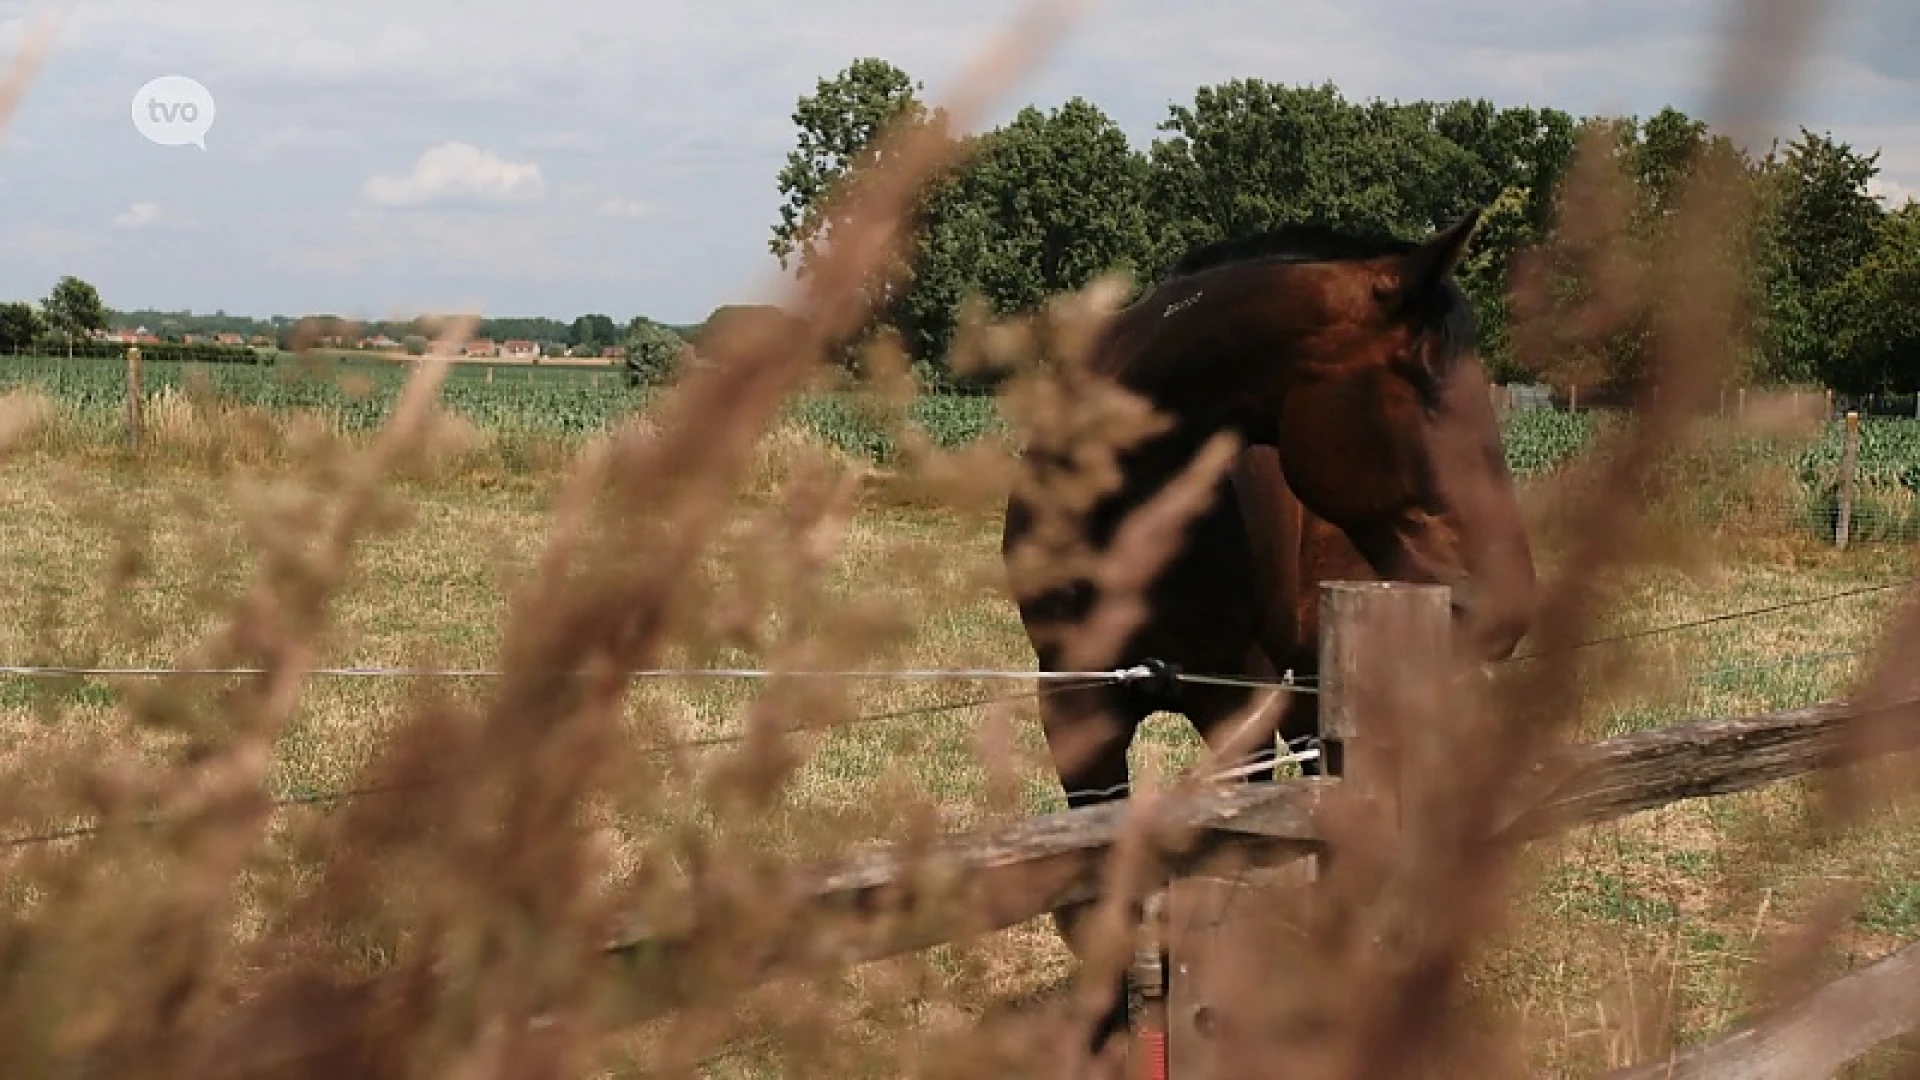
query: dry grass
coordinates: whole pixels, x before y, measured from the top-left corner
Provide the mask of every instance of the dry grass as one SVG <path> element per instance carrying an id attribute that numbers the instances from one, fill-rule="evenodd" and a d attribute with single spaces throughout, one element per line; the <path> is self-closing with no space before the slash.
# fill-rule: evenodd
<path id="1" fill-rule="evenodd" d="M 990 453 L 914 453 L 899 475 L 878 480 L 771 425 L 780 404 L 864 320 L 866 291 L 898 242 L 906 196 L 952 149 L 926 133 L 899 133 L 881 169 L 847 190 L 831 254 L 789 300 L 796 328 L 733 328 L 661 411 L 551 463 L 540 488 L 449 483 L 486 436 L 444 421 L 432 398 L 468 326 L 451 325 L 376 441 L 180 400 L 154 410 L 148 458 L 111 464 L 61 442 L 57 416 L 26 395 L 0 402 L 1 655 L 24 662 L 258 666 L 259 677 L 0 682 L 0 819 L 13 837 L 86 823 L 88 834 L 9 843 L 0 931 L 0 1042 L 12 1076 L 993 1076 L 1079 1073 L 1081 1002 L 1064 980 L 1075 967 L 1042 922 L 847 971 L 826 963 L 741 994 L 731 972 L 791 916 L 781 891 L 811 859 L 1058 807 L 1030 702 L 866 723 L 872 712 L 949 702 L 969 687 L 815 682 L 630 687 L 627 670 L 732 663 L 788 668 L 1029 665 L 997 560 L 992 505 L 1011 475 Z M 1914 573 L 1911 551 L 1833 554 L 1797 544 L 1680 529 L 1656 470 L 1726 361 L 1730 280 L 1691 253 L 1732 211 L 1707 180 L 1686 198 L 1662 270 L 1685 303 L 1657 304 L 1661 392 L 1591 477 L 1540 498 L 1550 591 L 1533 639 L 1548 656 L 1510 669 L 1484 700 L 1409 696 L 1395 707 L 1429 766 L 1397 828 L 1345 785 L 1328 797 L 1326 827 L 1340 844 L 1316 938 L 1268 955 L 1248 998 L 1317 1028 L 1276 1027 L 1303 1073 L 1579 1076 L 1714 1031 L 1808 976 L 1920 930 L 1908 779 L 1890 768 L 1671 808 L 1518 852 L 1484 842 L 1498 801 L 1559 743 L 1704 713 L 1758 710 L 1855 690 L 1870 703 L 1890 700 L 1920 662 L 1920 612 L 1887 593 L 1621 646 L 1559 651 L 1590 636 Z M 1098 290 L 1049 312 L 1009 351 L 1052 358 L 1016 378 L 1007 403 L 1023 423 L 1076 439 L 1093 473 L 1137 416 L 1076 384 L 1073 356 L 1103 315 Z M 611 1011 L 624 995 L 601 947 L 633 922 L 700 930 L 690 951 L 628 973 L 688 1003 L 661 1022 L 629 1029 Z M 1116 851 L 1081 986 L 1123 958 L 1127 893 L 1149 885 L 1150 841 L 1136 812 Z M 962 125 L 1061 28 L 1046 9 L 990 52 L 949 103 Z M 1090 568 L 1122 594 L 1093 633 L 1111 633 L 1182 506 L 1173 501 Z M 333 681 L 304 674 L 317 662 L 476 665 L 500 670 L 484 681 Z M 1790 67 L 1797 36 L 1763 20 L 1736 44 L 1728 88 Z M 1594 249 L 1616 237 L 1602 154 L 1590 154 L 1575 182 Z M 1195 741 L 1161 716 L 1139 748 L 1140 766 L 1169 772 L 1195 759 Z M 1592 334 L 1640 302 L 1648 282 L 1609 279 L 1603 258 Z M 1427 918 L 1393 950 L 1369 947 L 1411 899 Z M 1858 667 L 1783 658 L 1879 645 Z M 883 390 L 899 392 L 905 372 L 883 346 L 873 356 Z"/>
<path id="2" fill-rule="evenodd" d="M 1719 1030 L 1737 1018 L 1758 935 L 1792 925 L 1794 902 L 1845 861 L 1834 854 L 1799 865 L 1770 838 L 1777 823 L 1809 812 L 1804 784 L 1675 807 L 1584 832 L 1540 854 L 1541 880 L 1524 898 L 1526 919 L 1475 980 L 1539 1027 L 1535 1050 L 1549 1072 L 1637 1057 L 1624 995 L 1673 984 L 1666 1019 L 1683 1038 Z M 0 471 L 0 572 L 20 585 L 0 607 L 0 658 L 163 665 L 202 636 L 247 580 L 247 522 L 264 503 L 292 492 L 300 474 L 282 465 L 212 471 L 181 464 L 146 472 L 103 473 L 52 454 L 15 455 Z M 531 574 L 551 524 L 552 494 L 416 480 L 402 525 L 363 546 L 353 578 L 337 592 L 323 656 L 337 666 L 396 664 L 486 669 L 497 661 L 512 588 Z M 998 743 L 983 744 L 990 718 L 984 706 L 855 726 L 800 740 L 807 756 L 756 829 L 770 849 L 797 861 L 892 837 L 899 804 L 929 802 L 952 832 L 1061 807 L 1029 699 L 1009 706 Z M 827 607 L 872 603 L 873 582 L 884 581 L 901 638 L 868 666 L 1025 668 L 1032 660 L 1000 578 L 995 514 L 923 509 L 875 488 L 856 506 L 826 573 Z M 1895 596 L 1879 593 L 1605 647 L 1595 663 L 1629 662 L 1638 679 L 1583 725 L 1578 737 L 1594 739 L 1705 715 L 1737 715 L 1825 700 L 1848 687 L 1859 660 L 1826 655 L 1871 645 Z M 1916 573 L 1912 551 L 1883 547 L 1848 552 L 1734 536 L 1705 565 L 1635 572 L 1616 587 L 1608 631 L 1628 632 L 1818 596 Z M 266 787 L 284 799 L 351 791 L 412 698 L 407 680 L 324 680 L 307 689 L 277 744 Z M 39 682 L 0 679 L 0 722 L 13 761 L 40 761 L 104 741 L 145 746 L 148 761 L 165 763 L 172 739 L 126 730 L 123 694 L 110 679 Z M 1038 920 L 954 955 L 945 985 L 914 992 L 972 1015 L 1055 994 L 1072 964 L 1048 925 Z M 1878 828 L 1854 841 L 1872 891 L 1845 949 L 1866 957 L 1920 937 L 1920 847 L 1909 825 Z M 641 685 L 622 710 L 635 742 L 665 742 L 733 735 L 754 686 L 669 680 Z M 1002 684 L 875 684 L 850 687 L 850 710 L 862 716 L 1018 692 Z M 1155 717 L 1135 755 L 1171 773 L 1196 761 L 1200 746 L 1177 716 Z M 753 536 L 749 520 L 736 520 L 705 560 L 707 573 L 724 577 Z M 646 854 L 646 832 L 612 818 L 614 866 L 632 867 Z M 235 917 L 249 935 L 265 927 L 267 894 L 246 892 Z M 477 678 L 443 687 L 454 700 L 480 702 L 490 684 Z M 729 752 L 721 746 L 684 755 L 695 775 Z M 16 821 L 21 829 L 53 830 L 74 823 L 65 816 Z M 279 810 L 291 822 L 329 813 L 325 803 Z M 112 572 L 131 549 L 142 556 L 137 578 Z M 876 1027 L 860 1040 L 877 1049 L 899 1032 Z M 730 1065 L 759 1060 L 748 1045 Z M 790 469 L 804 447 L 779 453 Z M 856 999 L 885 997 L 871 984 Z M 1013 781 L 996 793 L 995 771 Z"/>

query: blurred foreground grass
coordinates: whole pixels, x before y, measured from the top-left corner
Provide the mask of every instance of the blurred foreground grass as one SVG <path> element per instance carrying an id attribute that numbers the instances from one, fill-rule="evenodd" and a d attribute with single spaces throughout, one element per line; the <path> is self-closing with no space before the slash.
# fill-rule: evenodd
<path id="1" fill-rule="evenodd" d="M 1770 826 L 1808 813 L 1806 784 L 1784 784 L 1754 793 L 1669 807 L 1535 848 L 1538 871 L 1517 933 L 1487 956 L 1476 982 L 1530 1018 L 1541 1067 L 1552 1073 L 1626 1062 L 1653 1039 L 1620 995 L 1667 993 L 1666 1015 L 1681 1035 L 1717 1030 L 1738 1014 L 1758 935 L 1796 919 L 1796 896 L 1849 865 L 1865 866 L 1868 897 L 1848 942 L 1864 954 L 1920 936 L 1920 841 L 1909 822 L 1894 822 L 1818 856 L 1779 850 Z M 248 520 L 286 494 L 274 469 L 205 469 L 186 462 L 132 468 L 44 450 L 0 464 L 0 574 L 11 584 L 0 604 L 0 663 L 163 665 L 198 636 L 251 573 Z M 367 544 L 322 653 L 328 665 L 428 664 L 481 669 L 496 663 L 508 593 L 529 570 L 549 527 L 549 493 L 535 485 L 492 489 L 422 475 L 407 486 L 408 521 Z M 886 790 L 931 797 L 946 828 L 960 830 L 1060 807 L 1030 699 L 1009 706 L 1004 746 L 984 749 L 988 710 L 975 706 L 796 737 L 809 757 L 764 820 L 765 840 L 796 859 L 851 843 L 898 838 Z M 1807 704 L 1841 694 L 1898 594 L 1885 592 L 1595 648 L 1636 667 L 1630 690 L 1594 702 L 1580 729 L 1592 739 L 1708 715 L 1734 715 Z M 996 515 L 891 498 L 884 484 L 870 490 L 831 569 L 831 590 L 853 597 L 882 579 L 905 627 L 904 644 L 878 666 L 1031 668 L 1031 656 L 999 579 Z M 1661 626 L 1915 576 L 1913 549 L 1880 545 L 1841 554 L 1803 537 L 1768 540 L 1744 530 L 1695 565 L 1643 572 L 1613 584 L 1614 632 Z M 279 797 L 312 798 L 346 789 L 417 686 L 405 678 L 314 682 L 277 747 L 270 783 Z M 109 679 L 34 680 L 0 675 L 0 753 L 50 753 L 93 734 L 149 742 L 154 755 L 171 753 L 169 739 L 116 726 L 117 686 Z M 978 1011 L 1057 990 L 1072 965 L 1041 919 L 1003 934 L 961 966 L 944 995 Z M 649 743 L 728 736 L 755 684 L 661 681 L 641 685 L 627 703 L 634 739 Z M 879 713 L 1016 693 L 1019 683 L 852 683 L 847 691 L 859 713 Z M 1138 765 L 1173 770 L 1193 761 L 1198 746 L 1180 718 L 1156 715 L 1135 750 Z M 761 474 L 781 472 L 781 446 L 808 438 L 790 429 L 772 439 Z M 730 752 L 725 744 L 682 754 L 692 775 Z M 759 1074 L 751 1048 L 715 1068 Z M 10 821 L 9 832 L 60 829 L 64 820 Z M 265 921 L 262 896 L 241 904 L 242 925 Z M 484 692 L 478 678 L 435 688 L 454 697 Z M 1010 771 L 1012 791 L 999 790 L 989 759 Z M 656 823 L 614 821 L 634 839 Z M 327 802 L 280 814 L 327 814 Z"/>

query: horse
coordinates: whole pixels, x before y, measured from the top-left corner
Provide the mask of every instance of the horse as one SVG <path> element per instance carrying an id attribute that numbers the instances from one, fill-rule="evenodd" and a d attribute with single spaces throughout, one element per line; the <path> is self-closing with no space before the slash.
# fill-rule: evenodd
<path id="1" fill-rule="evenodd" d="M 1478 209 L 1421 241 L 1302 223 L 1194 248 L 1094 335 L 1085 370 L 1144 399 L 1166 426 L 1115 456 L 1120 480 L 1077 520 L 1080 538 L 1097 554 L 1110 546 L 1121 523 L 1189 465 L 1209 438 L 1226 431 L 1238 438 L 1237 456 L 1139 596 L 1146 615 L 1103 660 L 1101 671 L 1160 661 L 1187 672 L 1271 681 L 1284 671 L 1311 678 L 1318 669 L 1318 583 L 1327 580 L 1389 580 L 1450 585 L 1457 639 L 1484 663 L 1508 658 L 1529 627 L 1537 588 L 1533 560 L 1479 355 L 1472 306 L 1452 275 L 1480 218 Z M 1181 683 L 1173 697 L 1151 683 L 1124 681 L 1053 691 L 1040 700 L 1043 732 L 1067 803 L 1073 809 L 1127 797 L 1129 749 L 1138 726 L 1154 711 L 1182 712 L 1209 746 L 1221 745 L 1257 690 L 1247 686 Z M 1100 602 L 1100 586 L 1085 575 L 1012 591 L 1041 671 L 1064 671 L 1065 638 Z M 1317 731 L 1317 698 L 1288 693 L 1265 744 L 1268 766 L 1245 777 L 1249 783 L 1272 780 L 1272 734 L 1291 741 Z M 1006 501 L 1001 549 L 1009 574 L 1039 512 L 1035 485 L 1018 483 Z M 1124 975 L 1088 1045 L 1095 1055 L 1128 1024 Z M 1055 926 L 1070 946 L 1091 902 L 1055 912 Z"/>

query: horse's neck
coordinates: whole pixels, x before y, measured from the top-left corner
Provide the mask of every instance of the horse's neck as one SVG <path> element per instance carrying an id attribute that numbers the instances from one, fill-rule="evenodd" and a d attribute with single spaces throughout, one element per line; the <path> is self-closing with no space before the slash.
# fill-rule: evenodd
<path id="1" fill-rule="evenodd" d="M 1304 584 L 1303 559 L 1303 508 L 1286 483 L 1277 450 L 1265 445 L 1248 447 L 1237 457 L 1232 470 L 1233 487 L 1244 526 L 1254 578 L 1250 585 L 1261 599 L 1262 637 L 1270 652 L 1298 646 L 1297 599 Z"/>
<path id="2" fill-rule="evenodd" d="M 1121 451 L 1118 462 L 1122 478 L 1119 488 L 1101 501 L 1119 509 L 1134 510 L 1151 501 L 1192 465 L 1198 453 L 1212 433 L 1189 425 L 1181 425 L 1171 431 L 1148 437 L 1137 445 Z"/>

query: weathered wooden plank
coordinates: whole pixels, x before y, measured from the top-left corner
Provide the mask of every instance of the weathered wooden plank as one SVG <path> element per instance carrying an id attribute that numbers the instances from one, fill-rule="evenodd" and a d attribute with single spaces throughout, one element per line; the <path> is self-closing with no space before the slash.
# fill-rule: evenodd
<path id="1" fill-rule="evenodd" d="M 723 915 L 672 926 L 632 926 L 606 949 L 611 959 L 626 964 L 623 981 L 634 995 L 614 1006 L 615 1022 L 633 1023 L 805 969 L 870 961 L 1014 925 L 1095 894 L 1106 856 L 1130 807 L 1123 803 L 1037 817 L 994 832 L 943 840 L 931 854 L 932 874 L 916 869 L 921 857 L 909 852 L 879 852 L 841 860 L 797 877 L 778 920 L 731 928 Z M 1533 807 L 1515 815 L 1510 827 L 1516 840 L 1535 837 L 1691 798 L 1735 792 L 1884 754 L 1920 748 L 1920 725 L 1908 711 L 1860 715 L 1857 706 L 1839 703 L 1743 718 L 1706 720 L 1625 737 L 1568 752 L 1562 767 L 1537 777 Z M 1224 860 L 1239 865 L 1282 865 L 1316 851 L 1313 806 L 1338 780 L 1301 780 L 1203 791 L 1163 801 L 1155 812 L 1160 828 L 1181 824 L 1199 830 L 1192 844 L 1163 858 L 1159 871 L 1176 877 L 1200 873 Z M 270 994 L 232 1017 L 235 1039 L 262 1016 L 299 1005 Z M 917 890 L 923 898 L 943 879 L 966 883 L 904 918 L 901 904 Z M 372 980 L 340 991 L 340 995 L 376 1001 Z M 726 954 L 724 970 L 703 967 L 715 953 Z"/>
<path id="2" fill-rule="evenodd" d="M 1173 882 L 1168 891 L 1167 928 L 1167 1056 L 1169 1076 L 1187 1080 L 1216 1080 L 1221 1074 L 1218 1037 L 1224 1015 L 1234 1003 L 1218 1002 L 1217 954 L 1233 946 L 1226 930 L 1234 900 L 1251 891 L 1239 880 L 1197 874 Z"/>
<path id="3" fill-rule="evenodd" d="M 1309 896 L 1311 860 L 1299 860 L 1281 868 L 1230 873 L 1218 871 L 1182 877 L 1169 885 L 1166 924 L 1167 976 L 1166 1017 L 1169 1075 L 1184 1080 L 1219 1080 L 1240 1072 L 1235 1067 L 1260 1050 L 1249 1042 L 1259 1025 L 1260 1011 L 1245 990 L 1259 986 L 1264 969 L 1274 961 L 1275 951 L 1266 947 L 1279 911 L 1289 933 L 1304 936 L 1304 906 L 1289 909 L 1286 904 Z"/>
<path id="4" fill-rule="evenodd" d="M 1794 1080 L 1833 1076 L 1841 1067 L 1881 1045 L 1920 1028 L 1920 944 L 1915 944 L 1830 982 L 1791 1007 L 1714 1042 L 1668 1059 L 1606 1074 L 1605 1080 Z"/>
<path id="5" fill-rule="evenodd" d="M 1557 781 L 1526 810 L 1515 815 L 1510 826 L 1519 837 L 1534 838 L 1586 824 L 1602 822 L 1689 799 L 1740 792 L 1885 755 L 1920 749 L 1920 700 L 1874 709 L 1844 702 L 1738 718 L 1702 720 L 1613 739 L 1573 750 L 1559 763 L 1542 770 L 1559 774 Z"/>
<path id="6" fill-rule="evenodd" d="M 693 920 L 674 927 L 635 927 L 607 953 L 635 964 L 638 995 L 626 1005 L 641 1018 L 739 989 L 782 972 L 861 963 L 1009 927 L 1097 895 L 1107 856 L 1133 807 L 1119 802 L 1028 819 L 990 833 L 951 838 L 925 851 L 878 851 L 828 863 L 798 875 L 784 897 L 762 897 L 756 923 L 769 931 L 744 941 L 727 913 L 688 913 Z M 1311 808 L 1331 780 L 1309 779 L 1275 784 L 1238 784 L 1166 799 L 1154 810 L 1150 825 L 1161 853 L 1153 874 L 1163 879 L 1197 873 L 1225 862 L 1237 867 L 1281 865 L 1314 854 Z M 720 933 L 729 936 L 725 974 L 704 969 L 700 962 Z M 1230 833 L 1214 827 L 1238 819 L 1256 806 L 1262 813 L 1259 833 Z"/>
<path id="7" fill-rule="evenodd" d="M 747 986 L 783 971 L 866 962 L 1011 926 L 1096 895 L 1107 848 L 1113 844 L 1129 806 L 1119 803 L 1029 819 L 991 833 L 948 839 L 926 853 L 874 852 L 827 864 L 796 879 L 781 915 L 761 924 L 774 930 L 754 938 L 750 957 L 739 952 L 749 943 L 735 937 L 726 980 L 696 964 L 710 933 L 695 922 L 676 927 L 635 927 L 609 953 L 636 962 L 647 993 L 634 1006 L 645 1017 L 687 1003 L 696 983 L 720 994 L 727 985 Z M 1920 747 L 1920 725 L 1895 714 L 1858 716 L 1858 707 L 1842 703 L 1734 719 L 1707 720 L 1626 736 L 1570 751 L 1534 784 L 1529 808 L 1512 816 L 1511 835 L 1521 841 L 1697 797 L 1741 791 L 1882 754 Z M 1313 805 L 1339 780 L 1313 779 L 1205 790 L 1165 800 L 1156 812 L 1156 830 L 1194 829 L 1193 846 L 1166 856 L 1158 870 L 1171 877 L 1198 872 L 1212 860 L 1230 856 L 1257 865 L 1275 865 L 1316 853 Z M 1855 738 L 1863 726 L 1873 728 L 1872 739 Z"/>
<path id="8" fill-rule="evenodd" d="M 1595 824 L 1689 799 L 1735 793 L 1887 755 L 1920 749 L 1920 694 L 1914 700 L 1876 710 L 1842 702 L 1743 717 L 1700 720 L 1572 748 L 1522 783 L 1527 805 L 1511 814 L 1509 828 L 1522 838 L 1536 838 L 1587 824 Z M 1317 839 L 1310 819 L 1301 819 L 1298 805 L 1286 800 L 1254 801 L 1236 807 L 1233 815 L 1208 825 L 1210 829 L 1302 840 Z"/>

